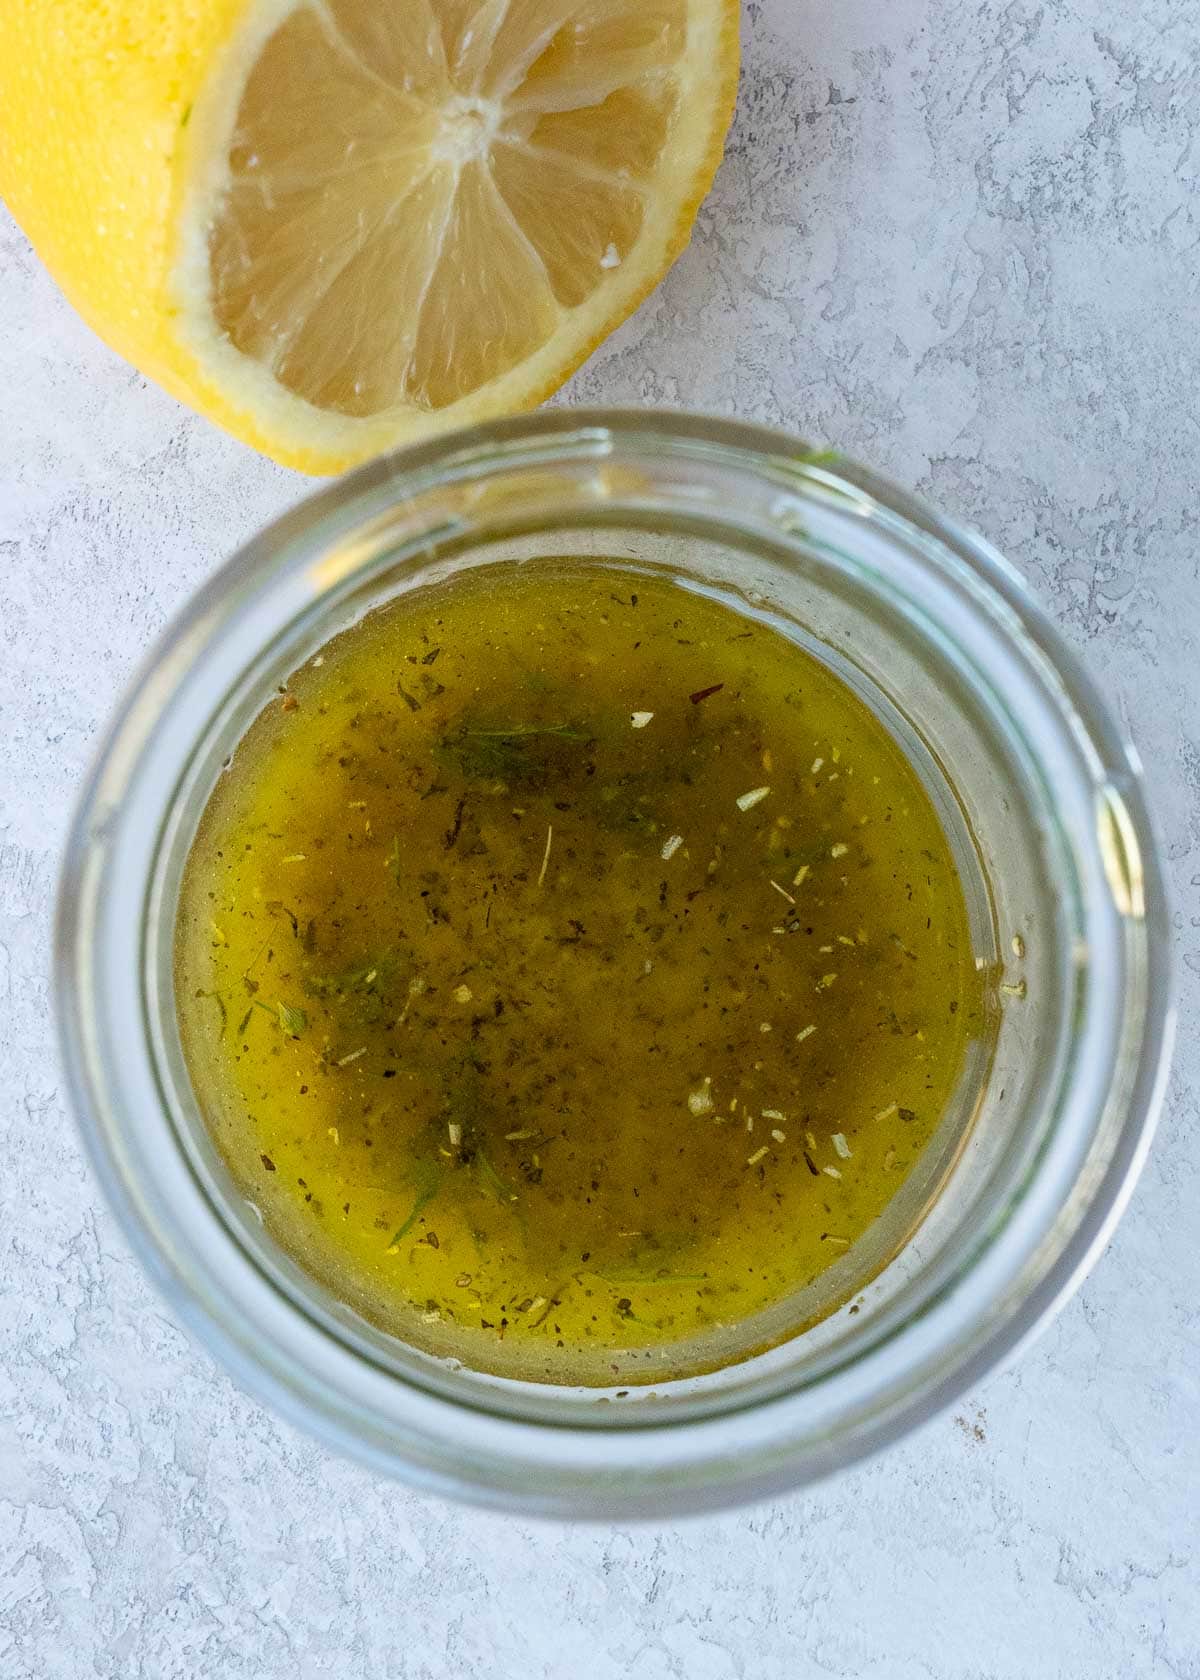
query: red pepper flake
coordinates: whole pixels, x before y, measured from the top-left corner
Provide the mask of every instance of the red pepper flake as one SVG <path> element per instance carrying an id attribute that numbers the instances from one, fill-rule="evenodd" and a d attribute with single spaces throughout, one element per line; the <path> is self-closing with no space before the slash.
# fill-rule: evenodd
<path id="1" fill-rule="evenodd" d="M 723 689 L 725 683 L 718 683 L 691 693 L 689 697 L 691 704 L 696 705 Z"/>
<path id="2" fill-rule="evenodd" d="M 289 693 L 284 696 L 281 702 L 281 710 L 285 713 L 289 713 L 299 708 L 299 701 L 294 695 Z"/>
<path id="3" fill-rule="evenodd" d="M 260 1158 L 265 1169 L 270 1172 L 274 1172 L 277 1170 L 274 1162 L 266 1153 L 262 1153 Z"/>

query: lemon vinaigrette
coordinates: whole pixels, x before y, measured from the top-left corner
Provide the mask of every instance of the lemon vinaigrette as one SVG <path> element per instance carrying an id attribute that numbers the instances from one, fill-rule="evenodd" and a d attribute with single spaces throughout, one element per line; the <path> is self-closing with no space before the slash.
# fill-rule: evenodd
<path id="1" fill-rule="evenodd" d="M 841 679 L 776 628 L 663 578 L 565 563 L 535 570 L 498 565 L 402 597 L 329 643 L 256 720 L 212 794 L 186 868 L 176 939 L 176 993 L 192 1082 L 229 1169 L 281 1245 L 352 1307 L 407 1341 L 484 1368 L 554 1381 L 662 1378 L 678 1350 L 789 1299 L 846 1254 L 888 1207 L 944 1114 L 987 1015 L 955 864 L 934 807 L 893 735 Z"/>

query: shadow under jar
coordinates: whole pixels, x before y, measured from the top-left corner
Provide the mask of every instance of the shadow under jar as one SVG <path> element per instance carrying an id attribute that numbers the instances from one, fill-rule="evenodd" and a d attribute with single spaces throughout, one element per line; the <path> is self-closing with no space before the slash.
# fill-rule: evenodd
<path id="1" fill-rule="evenodd" d="M 679 416 L 566 411 L 497 424 L 377 462 L 312 499 L 247 546 L 202 592 L 156 651 L 116 720 L 75 821 L 60 900 L 58 992 L 67 1065 L 92 1158 L 132 1241 L 182 1317 L 246 1385 L 330 1443 L 422 1485 L 501 1505 L 564 1514 L 654 1513 L 719 1504 L 811 1480 L 900 1433 L 950 1399 L 1036 1327 L 1081 1277 L 1120 1214 L 1146 1150 L 1164 1076 L 1172 1020 L 1163 889 L 1133 752 L 1012 571 L 987 546 L 852 464 L 763 429 Z M 694 592 L 791 642 L 845 685 L 893 737 L 922 786 L 956 865 L 982 1006 L 953 1090 L 899 1191 L 831 1264 L 785 1296 L 673 1342 L 661 1378 L 632 1361 L 567 1371 L 480 1358 L 399 1327 L 280 1244 L 213 1138 L 179 1029 L 175 933 L 185 868 L 207 805 L 234 751 L 294 674 L 373 610 L 519 566 L 524 573 L 632 576 Z"/>

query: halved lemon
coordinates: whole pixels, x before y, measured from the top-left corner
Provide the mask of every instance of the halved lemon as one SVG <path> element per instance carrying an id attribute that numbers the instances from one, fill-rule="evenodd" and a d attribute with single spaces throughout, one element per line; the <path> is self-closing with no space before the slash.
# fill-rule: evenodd
<path id="1" fill-rule="evenodd" d="M 682 249 L 721 156 L 737 75 L 737 0 L 212 0 L 199 7 L 190 0 L 14 0 L 0 62 L 0 190 L 59 284 L 92 326 L 140 369 L 230 431 L 282 461 L 312 471 L 334 471 L 396 443 L 542 401 L 634 309 Z"/>

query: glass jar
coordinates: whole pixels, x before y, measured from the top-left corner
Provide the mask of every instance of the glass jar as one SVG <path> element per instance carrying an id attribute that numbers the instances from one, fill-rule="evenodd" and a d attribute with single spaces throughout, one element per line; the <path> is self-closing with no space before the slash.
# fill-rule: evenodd
<path id="1" fill-rule="evenodd" d="M 1014 571 L 986 544 L 854 464 L 763 428 L 657 413 L 555 411 L 490 425 L 377 461 L 311 498 L 250 543 L 204 588 L 155 649 L 109 731 L 74 821 L 60 895 L 56 976 L 65 1064 L 89 1154 L 132 1243 L 179 1315 L 244 1385 L 334 1447 L 423 1486 L 529 1512 L 623 1516 L 714 1506 L 807 1482 L 893 1439 L 946 1404 L 1035 1330 L 1079 1281 L 1113 1229 L 1145 1156 L 1165 1077 L 1173 1018 L 1164 886 L 1133 749 Z M 183 1063 L 173 997 L 172 944 L 181 869 L 209 792 L 238 740 L 281 682 L 331 636 L 384 600 L 470 566 L 563 556 L 665 572 L 777 624 L 829 663 L 891 724 L 936 801 L 964 878 L 978 959 L 993 975 L 996 1027 L 913 1178 L 883 1221 L 828 1272 L 813 1326 L 763 1353 L 698 1377 L 617 1391 L 532 1384 L 474 1372 L 410 1348 L 358 1318 L 273 1244 L 232 1182 L 204 1126 Z"/>

